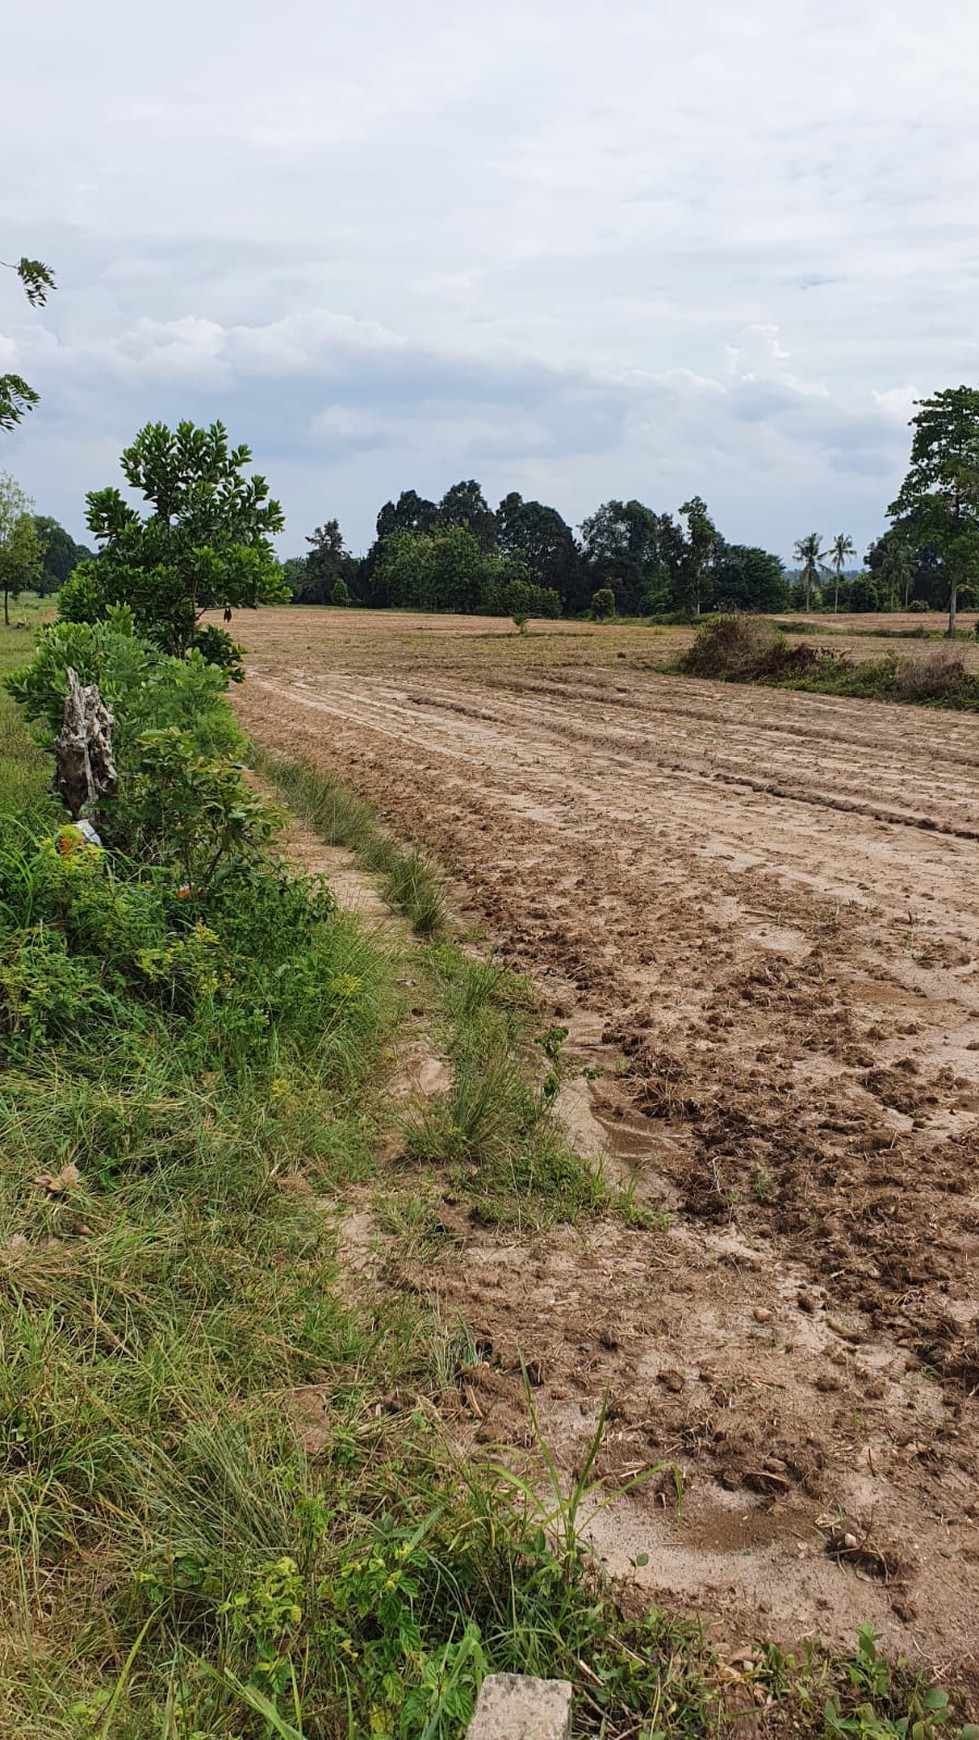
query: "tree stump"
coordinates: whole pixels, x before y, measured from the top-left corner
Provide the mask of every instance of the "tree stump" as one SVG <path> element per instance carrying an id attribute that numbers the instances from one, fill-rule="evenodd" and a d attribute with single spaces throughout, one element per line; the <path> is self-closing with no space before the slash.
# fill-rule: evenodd
<path id="1" fill-rule="evenodd" d="M 81 685 L 75 670 L 67 670 L 68 693 L 65 701 L 63 727 L 53 746 L 56 766 L 52 789 L 63 799 L 74 821 L 78 821 L 83 810 L 116 791 L 117 777 L 111 745 L 112 714 L 101 698 L 97 685 Z"/>

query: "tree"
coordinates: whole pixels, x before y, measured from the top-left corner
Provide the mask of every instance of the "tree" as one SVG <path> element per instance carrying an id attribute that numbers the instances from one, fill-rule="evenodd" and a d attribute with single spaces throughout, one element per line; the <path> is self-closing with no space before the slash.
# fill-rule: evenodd
<path id="1" fill-rule="evenodd" d="M 204 612 L 216 608 L 256 608 L 259 603 L 286 600 L 290 593 L 274 555 L 271 539 L 285 524 L 280 504 L 270 497 L 265 477 L 243 475 L 252 455 L 247 445 L 229 448 L 226 429 L 219 421 L 204 429 L 183 421 L 172 431 L 163 424 L 148 424 L 121 457 L 121 469 L 130 488 L 141 493 L 152 509 L 145 517 L 113 487 L 89 493 L 87 524 L 101 547 L 97 557 L 80 565 L 60 593 L 60 614 L 65 620 L 102 621 L 117 604 L 129 605 L 137 629 L 164 651 L 182 657 L 196 644 L 213 661 L 239 675 L 238 649 L 224 630 L 198 627 Z"/>
<path id="2" fill-rule="evenodd" d="M 556 590 L 563 601 L 567 602 L 573 593 L 579 559 L 579 552 L 571 528 L 555 509 L 535 500 L 525 501 L 518 492 L 512 492 L 501 500 L 495 516 L 497 545 L 504 555 L 522 557 L 534 582 L 539 586 Z"/>
<path id="3" fill-rule="evenodd" d="M 714 559 L 712 575 L 713 599 L 716 608 L 727 611 L 780 612 L 789 604 L 789 587 L 784 565 L 779 557 L 760 548 L 731 544 L 719 539 Z"/>
<path id="4" fill-rule="evenodd" d="M 352 602 L 351 595 L 346 582 L 342 577 L 338 577 L 335 581 L 331 590 L 330 599 L 332 605 L 336 606 L 349 607 Z"/>
<path id="5" fill-rule="evenodd" d="M 616 612 L 623 615 L 634 614 L 644 608 L 671 577 L 664 566 L 662 546 L 663 534 L 662 518 L 636 499 L 625 502 L 612 500 L 601 505 L 581 526 L 584 546 L 581 575 L 586 600 L 597 589 L 611 588 L 614 592 Z"/>
<path id="6" fill-rule="evenodd" d="M 712 568 L 719 540 L 719 536 L 702 497 L 695 496 L 680 506 L 679 513 L 687 522 L 681 561 L 681 608 L 693 616 L 699 615 L 708 593 Z"/>
<path id="7" fill-rule="evenodd" d="M 18 374 L 8 373 L 0 377 L 0 430 L 11 430 L 39 401 L 39 395 Z M 52 271 L 43 262 L 22 257 L 16 265 L 0 260 L 0 265 L 15 272 L 24 288 L 28 301 L 32 307 L 44 307 L 48 293 L 56 287 Z"/>
<path id="8" fill-rule="evenodd" d="M 496 542 L 496 518 L 485 499 L 481 486 L 474 478 L 456 483 L 446 491 L 438 507 L 438 524 L 445 530 L 464 529 L 474 537 L 482 551 L 487 552 Z"/>
<path id="9" fill-rule="evenodd" d="M 805 586 L 805 609 L 808 614 L 811 607 L 811 597 L 813 584 L 818 581 L 821 564 L 825 553 L 821 548 L 821 535 L 817 533 L 810 533 L 795 543 L 794 552 L 800 566 L 800 576 Z"/>
<path id="10" fill-rule="evenodd" d="M 42 548 L 31 513 L 33 504 L 9 474 L 0 473 L 0 587 L 3 593 L 3 618 L 5 626 L 9 626 L 9 601 L 31 585 L 42 570 Z"/>
<path id="11" fill-rule="evenodd" d="M 838 613 L 839 601 L 839 587 L 842 570 L 847 560 L 857 553 L 852 539 L 846 534 L 839 533 L 834 537 L 829 552 L 831 565 L 835 572 L 834 603 L 834 613 Z"/>
<path id="12" fill-rule="evenodd" d="M 34 515 L 34 524 L 42 546 L 43 566 L 36 588 L 42 596 L 56 593 L 69 578 L 80 561 L 91 556 L 92 552 L 77 543 L 60 523 L 50 516 Z"/>
<path id="13" fill-rule="evenodd" d="M 303 564 L 303 576 L 297 587 L 293 584 L 293 595 L 297 602 L 308 604 L 324 604 L 333 601 L 333 591 L 338 581 L 343 581 L 348 589 L 355 578 L 360 563 L 347 549 L 337 520 L 332 518 L 305 540 L 312 547 Z"/>
<path id="14" fill-rule="evenodd" d="M 920 409 L 909 425 L 914 430 L 909 468 L 897 498 L 887 510 L 894 526 L 917 550 L 930 545 L 939 555 L 947 588 L 949 636 L 955 633 L 958 586 L 979 575 L 979 390 L 963 386 L 942 390 L 926 400 L 916 402 Z"/>

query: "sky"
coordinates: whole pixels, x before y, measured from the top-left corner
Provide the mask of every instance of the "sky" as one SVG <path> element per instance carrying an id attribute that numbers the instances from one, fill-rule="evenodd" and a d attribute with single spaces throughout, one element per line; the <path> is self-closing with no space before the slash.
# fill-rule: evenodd
<path id="1" fill-rule="evenodd" d="M 221 421 L 250 448 L 288 514 L 281 554 L 300 553 L 312 527 L 337 516 L 352 550 L 367 548 L 380 504 L 409 487 L 435 499 L 457 479 L 478 477 L 492 506 L 512 488 L 555 505 L 575 526 L 604 499 L 636 497 L 664 512 L 699 492 L 725 537 L 789 555 L 802 534 L 849 532 L 861 553 L 882 528 L 907 462 L 914 399 L 979 377 L 979 125 L 975 102 L 979 10 L 960 0 L 477 0 L 167 0 L 51 0 L 4 11 L 5 92 L 0 114 L 0 257 L 38 256 L 54 267 L 59 289 L 42 312 L 30 310 L 12 273 L 0 273 L 0 370 L 22 373 L 43 398 L 18 432 L 0 436 L 0 461 L 47 511 L 83 538 L 85 491 L 120 481 L 117 456 L 146 421 Z"/>

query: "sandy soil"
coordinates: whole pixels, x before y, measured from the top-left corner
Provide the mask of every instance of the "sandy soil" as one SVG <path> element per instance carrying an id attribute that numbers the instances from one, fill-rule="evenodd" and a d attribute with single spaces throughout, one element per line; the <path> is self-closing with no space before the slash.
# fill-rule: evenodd
<path id="1" fill-rule="evenodd" d="M 663 1223 L 561 1231 L 521 1245 L 463 1226 L 438 1267 L 415 1278 L 474 1325 L 487 1353 L 453 1401 L 478 1439 L 521 1443 L 528 1433 L 516 1360 L 519 1348 L 536 1379 L 540 1421 L 570 1464 L 583 1453 L 606 1387 L 612 1398 L 602 1470 L 618 1479 L 669 1463 L 595 1520 L 596 1539 L 616 1569 L 648 1552 L 640 1577 L 652 1589 L 782 1636 L 847 1637 L 866 1618 L 909 1657 L 968 1678 L 979 1665 L 979 1317 L 976 1258 L 979 1241 L 979 730 L 972 716 L 700 683 L 653 673 L 670 636 L 574 624 L 519 638 L 505 624 L 350 612 L 270 611 L 239 629 L 249 650 L 250 679 L 236 700 L 254 738 L 297 759 L 321 760 L 377 805 L 398 831 L 431 847 L 506 956 L 536 977 L 588 1075 L 573 1085 L 565 1105 L 584 1146 L 601 1146 Z"/>

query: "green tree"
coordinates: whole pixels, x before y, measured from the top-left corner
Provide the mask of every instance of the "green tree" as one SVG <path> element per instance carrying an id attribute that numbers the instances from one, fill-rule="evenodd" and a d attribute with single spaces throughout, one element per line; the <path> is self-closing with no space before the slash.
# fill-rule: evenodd
<path id="1" fill-rule="evenodd" d="M 349 589 L 355 578 L 359 564 L 357 560 L 347 549 L 337 519 L 331 519 L 316 529 L 306 540 L 311 547 L 305 561 L 302 582 L 292 589 L 297 602 L 308 604 L 323 604 L 333 601 L 333 591 L 337 582 L 342 580 Z"/>
<path id="2" fill-rule="evenodd" d="M 238 648 L 223 630 L 199 627 L 203 613 L 216 608 L 256 608 L 259 603 L 287 600 L 290 591 L 274 555 L 272 539 L 285 523 L 280 504 L 270 497 L 265 477 L 244 475 L 252 457 L 248 446 L 229 447 L 226 430 L 219 421 L 204 429 L 183 421 L 174 431 L 159 423 L 146 426 L 120 457 L 126 484 L 151 505 L 144 515 L 113 487 L 89 493 L 87 523 L 101 548 L 96 558 L 82 563 L 62 589 L 59 607 L 64 620 L 102 621 L 117 604 L 129 605 L 138 631 L 166 651 L 182 658 L 196 644 L 210 661 L 222 664 L 236 675 L 240 672 Z"/>
<path id="3" fill-rule="evenodd" d="M 825 553 L 821 548 L 821 534 L 811 533 L 796 542 L 794 549 L 795 556 L 800 565 L 800 577 L 805 587 L 805 611 L 810 612 L 813 585 L 818 582 L 821 564 Z"/>
<path id="4" fill-rule="evenodd" d="M 497 530 L 496 517 L 488 506 L 481 487 L 475 478 L 458 482 L 446 491 L 438 507 L 438 525 L 446 530 L 463 529 L 473 535 L 484 554 L 495 546 Z"/>
<path id="5" fill-rule="evenodd" d="M 682 551 L 680 574 L 681 585 L 680 608 L 694 616 L 699 615 L 705 602 L 709 602 L 713 564 L 719 541 L 719 535 L 702 498 L 695 496 L 680 506 L 680 514 L 687 522 Z"/>
<path id="6" fill-rule="evenodd" d="M 790 600 L 789 587 L 784 565 L 779 557 L 761 548 L 730 544 L 720 539 L 714 559 L 712 577 L 713 599 L 716 608 L 727 611 L 779 612 L 786 608 Z"/>
<path id="7" fill-rule="evenodd" d="M 336 606 L 349 607 L 352 601 L 348 585 L 342 577 L 338 577 L 335 581 L 331 590 L 330 599 L 332 605 Z"/>
<path id="8" fill-rule="evenodd" d="M 9 430 L 19 423 L 25 414 L 39 402 L 39 396 L 22 377 L 13 372 L 0 376 L 0 430 Z M 15 264 L 0 260 L 0 265 L 17 273 L 31 307 L 44 307 L 50 291 L 56 287 L 51 269 L 40 261 L 23 257 Z"/>
<path id="9" fill-rule="evenodd" d="M 37 583 L 37 590 L 44 596 L 57 592 L 68 579 L 80 561 L 91 556 L 91 552 L 78 544 L 61 524 L 50 516 L 34 515 L 34 525 L 42 545 L 43 568 Z"/>
<path id="10" fill-rule="evenodd" d="M 839 603 L 839 589 L 841 573 L 848 559 L 856 553 L 855 545 L 849 535 L 840 533 L 835 536 L 829 549 L 830 563 L 835 572 L 834 603 L 834 613 L 838 613 Z"/>
<path id="11" fill-rule="evenodd" d="M 42 570 L 43 563 L 42 546 L 32 516 L 33 503 L 9 474 L 0 473 L 0 587 L 3 593 L 3 618 L 5 626 L 9 626 L 9 601 L 31 586 Z"/>
<path id="12" fill-rule="evenodd" d="M 979 390 L 963 386 L 943 390 L 922 401 L 910 425 L 913 431 L 910 465 L 899 494 L 887 511 L 895 527 L 917 550 L 929 545 L 940 558 L 948 596 L 948 635 L 955 633 L 958 587 L 979 575 Z"/>
<path id="13" fill-rule="evenodd" d="M 498 547 L 505 556 L 521 556 L 533 580 L 539 586 L 556 590 L 563 601 L 567 601 L 573 593 L 579 559 L 579 554 L 572 530 L 555 509 L 535 500 L 525 501 L 518 492 L 512 492 L 501 500 L 495 516 Z"/>
<path id="14" fill-rule="evenodd" d="M 637 500 L 625 502 L 613 499 L 603 504 L 582 523 L 583 553 L 581 571 L 582 602 L 586 603 L 595 589 L 612 588 L 617 612 L 624 615 L 638 613 L 662 589 L 669 576 L 664 567 L 662 517 Z"/>

